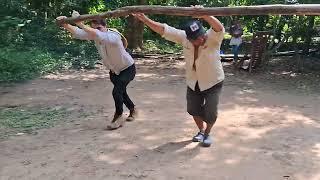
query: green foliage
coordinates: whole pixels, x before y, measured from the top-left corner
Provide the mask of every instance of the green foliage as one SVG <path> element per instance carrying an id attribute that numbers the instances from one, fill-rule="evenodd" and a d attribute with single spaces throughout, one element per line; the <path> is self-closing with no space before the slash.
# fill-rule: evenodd
<path id="1" fill-rule="evenodd" d="M 177 53 L 181 52 L 182 48 L 183 47 L 177 44 L 162 40 L 155 41 L 151 40 L 147 40 L 144 42 L 144 46 L 143 46 L 146 52 L 159 53 L 163 54 L 168 53 Z"/>
<path id="2" fill-rule="evenodd" d="M 40 50 L 36 49 L 31 49 L 28 51 L 17 51 L 16 49 L 0 48 L 0 82 L 7 82 L 25 80 L 32 78 L 45 73 L 51 72 L 57 69 L 61 68 L 61 61 L 48 52 L 44 52 Z"/>

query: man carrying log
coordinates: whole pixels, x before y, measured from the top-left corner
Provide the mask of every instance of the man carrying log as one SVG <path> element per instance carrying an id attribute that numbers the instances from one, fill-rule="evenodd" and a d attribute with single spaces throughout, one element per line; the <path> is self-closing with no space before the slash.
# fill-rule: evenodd
<path id="1" fill-rule="evenodd" d="M 107 128 L 111 130 L 116 129 L 122 126 L 124 121 L 122 116 L 123 112 L 123 103 L 130 111 L 130 113 L 126 120 L 130 121 L 134 120 L 137 114 L 135 107 L 135 105 L 130 98 L 127 93 L 127 85 L 134 79 L 136 72 L 135 64 L 133 59 L 128 52 L 126 52 L 123 42 L 122 42 L 120 33 L 107 29 L 106 22 L 102 19 L 90 21 L 90 26 L 85 25 L 81 20 L 75 23 L 78 26 L 74 26 L 66 23 L 62 24 L 63 27 L 70 32 L 71 32 L 74 38 L 84 40 L 92 40 L 94 41 L 99 53 L 102 58 L 103 64 L 109 69 L 110 79 L 114 86 L 112 93 L 115 104 L 115 112 L 114 116 Z M 80 15 L 78 12 L 74 11 L 72 16 L 76 17 Z M 68 17 L 62 16 L 60 16 L 56 19 L 58 20 L 64 19 Z"/>
<path id="2" fill-rule="evenodd" d="M 206 32 L 200 21 L 192 20 L 185 24 L 184 30 L 180 30 L 165 24 L 160 23 L 152 20 L 142 13 L 137 13 L 132 15 L 134 16 L 154 31 L 163 37 L 168 40 L 182 45 L 186 63 L 187 96 L 187 110 L 189 114 L 193 116 L 194 121 L 199 129 L 199 132 L 192 138 L 193 142 L 200 142 L 203 146 L 207 147 L 211 145 L 213 141 L 209 134 L 217 118 L 217 113 L 219 98 L 222 88 L 224 77 L 224 73 L 219 54 L 221 45 L 224 35 L 225 29 L 219 20 L 212 16 L 205 16 L 197 17 L 207 21 L 212 28 Z M 198 9 L 202 7 L 194 7 Z"/>

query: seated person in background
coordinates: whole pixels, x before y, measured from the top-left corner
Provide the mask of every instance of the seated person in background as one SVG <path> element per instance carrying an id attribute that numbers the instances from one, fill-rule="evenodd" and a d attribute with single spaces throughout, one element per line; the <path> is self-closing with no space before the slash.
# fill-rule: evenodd
<path id="1" fill-rule="evenodd" d="M 236 63 L 238 59 L 239 50 L 241 43 L 242 45 L 242 40 L 241 36 L 243 35 L 243 31 L 241 26 L 239 22 L 240 21 L 234 21 L 231 27 L 230 28 L 230 33 L 232 37 L 229 44 L 232 48 L 232 52 L 234 55 L 234 63 Z"/>

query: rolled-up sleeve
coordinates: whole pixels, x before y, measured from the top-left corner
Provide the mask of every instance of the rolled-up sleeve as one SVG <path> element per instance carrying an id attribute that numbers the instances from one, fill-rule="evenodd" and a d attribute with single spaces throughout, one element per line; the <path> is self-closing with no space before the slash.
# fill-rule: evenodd
<path id="1" fill-rule="evenodd" d="M 161 36 L 167 40 L 177 43 L 182 44 L 183 42 L 186 38 L 186 36 L 185 31 L 177 29 L 173 27 L 166 25 L 168 24 L 163 24 L 164 26 L 164 34 Z"/>
<path id="2" fill-rule="evenodd" d="M 93 40 L 91 39 L 90 38 L 90 37 L 88 33 L 81 29 L 77 27 L 77 30 L 76 28 L 74 35 L 73 33 L 73 38 L 83 40 Z"/>
<path id="3" fill-rule="evenodd" d="M 215 41 L 219 41 L 221 42 L 224 38 L 225 31 L 224 27 L 221 31 L 217 32 L 215 31 L 211 28 L 209 29 L 207 35 L 208 33 L 208 39 Z"/>
<path id="4" fill-rule="evenodd" d="M 73 38 L 83 40 L 100 40 L 104 39 L 104 35 L 103 32 L 99 31 L 100 30 L 95 30 L 96 34 L 96 36 L 94 37 L 89 35 L 89 33 L 88 33 L 82 29 L 81 29 L 77 27 L 77 30 L 76 28 L 74 35 L 73 33 Z"/>

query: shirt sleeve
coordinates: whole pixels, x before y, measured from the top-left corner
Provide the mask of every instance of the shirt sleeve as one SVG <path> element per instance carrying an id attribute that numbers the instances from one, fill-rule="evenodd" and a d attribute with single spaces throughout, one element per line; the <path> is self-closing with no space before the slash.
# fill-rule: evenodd
<path id="1" fill-rule="evenodd" d="M 184 30 L 180 30 L 173 27 L 169 26 L 166 24 L 164 24 L 164 34 L 161 36 L 167 40 L 180 44 L 184 43 L 183 42 L 186 38 L 186 34 Z"/>
<path id="2" fill-rule="evenodd" d="M 224 38 L 225 29 L 223 28 L 221 31 L 217 32 L 215 31 L 211 28 L 210 28 L 207 33 L 208 35 L 208 39 L 211 41 L 215 41 L 222 42 L 222 41 Z"/>
<path id="3" fill-rule="evenodd" d="M 98 30 L 96 30 L 96 35 L 95 37 L 91 37 L 87 32 L 79 28 L 78 27 L 73 35 L 74 38 L 82 40 L 94 40 L 100 42 L 107 43 L 105 44 L 115 45 L 117 46 L 122 43 L 121 37 L 118 33 L 114 32 L 102 32 Z"/>
<path id="4" fill-rule="evenodd" d="M 92 40 L 94 39 L 90 39 L 90 37 L 88 33 L 81 29 L 77 27 L 74 34 L 73 33 L 73 38 L 83 40 Z"/>

